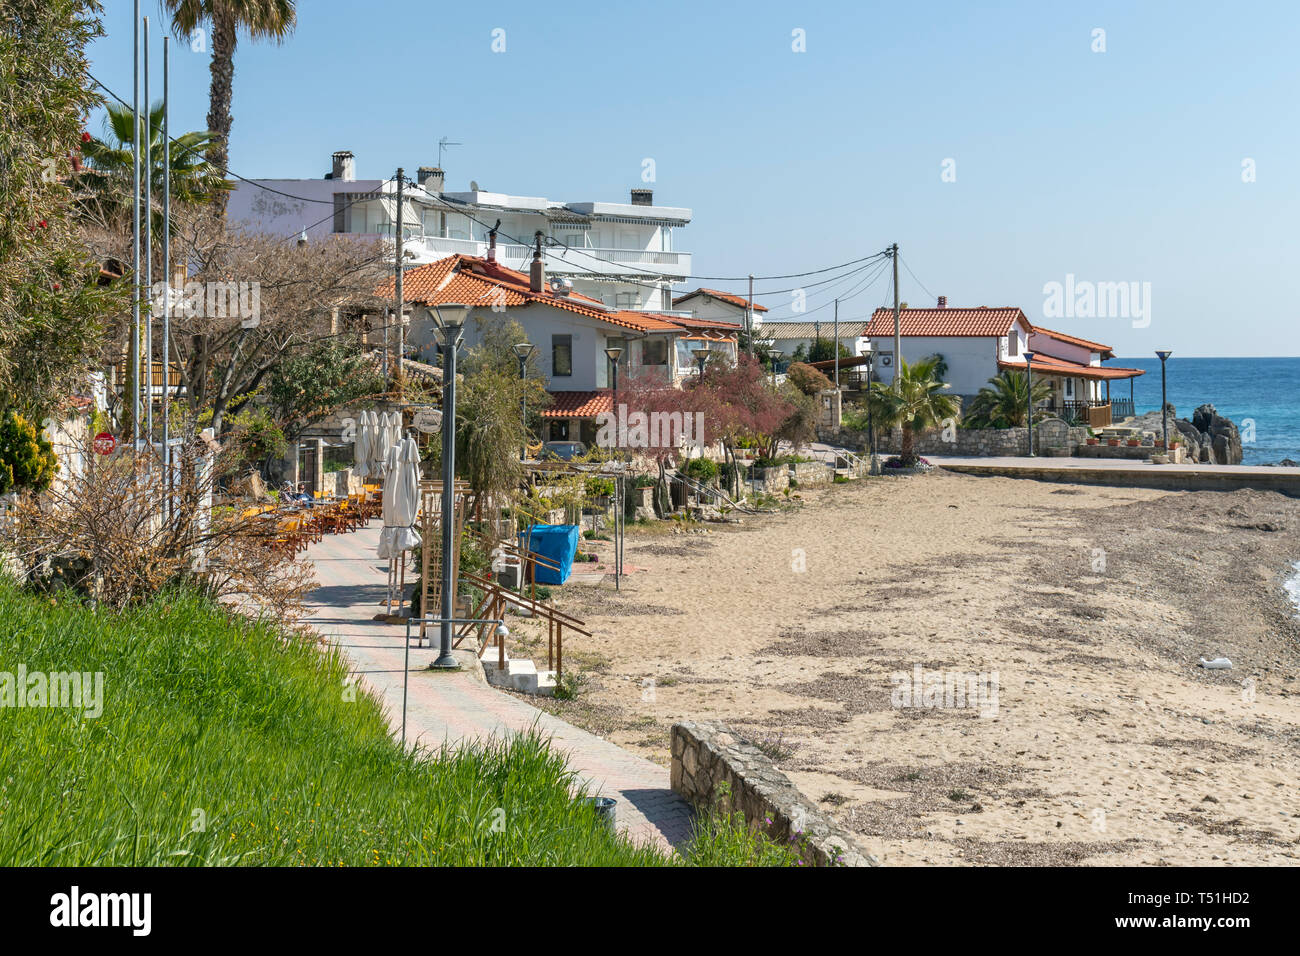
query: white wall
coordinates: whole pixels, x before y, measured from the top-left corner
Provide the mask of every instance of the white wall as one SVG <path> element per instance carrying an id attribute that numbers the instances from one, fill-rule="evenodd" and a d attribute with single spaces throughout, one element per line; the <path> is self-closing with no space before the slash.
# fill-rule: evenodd
<path id="1" fill-rule="evenodd" d="M 909 365 L 935 354 L 942 355 L 948 366 L 947 380 L 951 386 L 951 393 L 959 395 L 975 395 L 998 371 L 999 339 L 992 337 L 916 337 L 904 336 L 901 340 L 903 356 Z M 872 347 L 877 353 L 893 351 L 893 336 L 872 338 Z M 883 367 L 878 357 L 875 366 L 877 377 L 883 382 L 892 382 L 894 365 Z"/>

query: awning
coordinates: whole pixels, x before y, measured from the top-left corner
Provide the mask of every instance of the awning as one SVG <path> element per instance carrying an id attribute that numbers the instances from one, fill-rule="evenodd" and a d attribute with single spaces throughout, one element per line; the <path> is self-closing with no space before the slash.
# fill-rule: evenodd
<path id="1" fill-rule="evenodd" d="M 1140 369 L 1084 365 L 1049 356 L 1036 355 L 1032 364 L 1034 373 L 1049 376 L 1074 377 L 1095 380 L 1111 380 L 1132 378 L 1145 374 L 1145 370 Z M 999 360 L 998 366 L 1005 369 L 1024 370 L 1025 363 Z"/>

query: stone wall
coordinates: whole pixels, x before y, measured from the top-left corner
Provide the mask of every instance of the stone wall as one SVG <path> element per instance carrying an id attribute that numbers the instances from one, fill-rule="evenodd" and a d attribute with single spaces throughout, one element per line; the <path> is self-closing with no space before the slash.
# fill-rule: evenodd
<path id="1" fill-rule="evenodd" d="M 751 473 L 754 480 L 756 489 L 771 494 L 781 493 L 788 487 L 790 474 L 789 469 L 785 464 L 773 467 L 752 469 Z"/>
<path id="2" fill-rule="evenodd" d="M 819 866 L 835 865 L 856 866 L 875 865 L 877 861 L 856 849 L 850 835 L 804 797 L 758 748 L 739 739 L 724 724 L 685 721 L 671 727 L 671 788 L 701 810 L 718 806 L 742 814 L 749 825 L 764 828 L 769 837 L 783 843 L 793 836 L 802 840 L 806 859 Z"/>
<path id="3" fill-rule="evenodd" d="M 789 479 L 795 481 L 801 486 L 807 485 L 824 484 L 830 482 L 833 477 L 833 472 L 820 461 L 794 463 L 789 466 Z"/>
<path id="4" fill-rule="evenodd" d="M 963 456 L 1024 456 L 1027 452 L 1026 427 L 1003 429 L 953 429 L 946 433 L 951 440 L 945 440 L 945 432 L 936 429 L 914 439 L 914 448 L 918 455 Z M 1035 448 L 1037 452 L 1050 447 L 1069 448 L 1084 443 L 1089 434 L 1086 426 L 1068 426 L 1064 422 L 1048 421 L 1035 425 Z M 877 430 L 877 451 L 882 456 L 899 454 L 901 447 L 901 429 L 891 431 Z M 868 450 L 868 433 L 841 428 L 836 435 L 827 437 L 846 445 Z"/>

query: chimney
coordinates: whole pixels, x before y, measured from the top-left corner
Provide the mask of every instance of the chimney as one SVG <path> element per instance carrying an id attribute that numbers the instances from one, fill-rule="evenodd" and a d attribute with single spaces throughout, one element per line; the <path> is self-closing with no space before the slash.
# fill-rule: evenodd
<path id="1" fill-rule="evenodd" d="M 344 150 L 332 153 L 332 173 L 330 178 L 334 180 L 355 181 L 355 167 L 354 154 L 350 151 Z"/>
<path id="2" fill-rule="evenodd" d="M 632 205 L 640 205 L 649 206 L 653 205 L 653 190 L 637 188 L 630 191 L 630 200 Z"/>
<path id="3" fill-rule="evenodd" d="M 430 192 L 439 194 L 443 191 L 445 174 L 440 167 L 420 166 L 417 172 L 418 184 Z"/>
<path id="4" fill-rule="evenodd" d="M 541 293 L 545 291 L 545 273 L 541 250 L 543 234 L 540 230 L 535 233 L 535 245 L 530 270 L 530 290 L 534 293 Z"/>
<path id="5" fill-rule="evenodd" d="M 937 301 L 937 309 L 946 309 L 947 305 L 947 300 L 946 296 L 938 296 Z"/>
<path id="6" fill-rule="evenodd" d="M 487 260 L 494 263 L 497 261 L 496 245 L 497 239 L 497 234 L 501 221 L 499 218 L 488 234 L 489 241 L 489 245 L 486 256 Z"/>

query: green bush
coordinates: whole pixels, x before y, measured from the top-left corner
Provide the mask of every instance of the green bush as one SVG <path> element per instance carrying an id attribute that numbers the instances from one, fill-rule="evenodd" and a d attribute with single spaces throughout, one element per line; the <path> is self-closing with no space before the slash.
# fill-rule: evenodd
<path id="1" fill-rule="evenodd" d="M 684 466 L 679 469 L 682 473 L 698 482 L 704 483 L 717 477 L 719 473 L 719 467 L 717 462 L 711 459 L 702 457 L 688 459 Z"/>
<path id="2" fill-rule="evenodd" d="M 0 422 L 0 495 L 15 490 L 43 491 L 49 488 L 57 471 L 57 458 L 51 444 L 31 422 L 16 412 L 10 411 Z"/>

